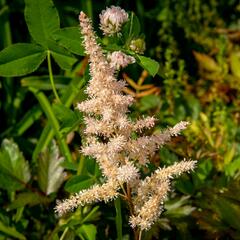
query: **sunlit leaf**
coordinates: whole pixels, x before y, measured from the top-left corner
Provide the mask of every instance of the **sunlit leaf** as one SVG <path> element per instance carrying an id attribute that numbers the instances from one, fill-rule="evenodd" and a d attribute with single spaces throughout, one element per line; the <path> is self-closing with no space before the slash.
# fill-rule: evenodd
<path id="1" fill-rule="evenodd" d="M 196 52 L 194 51 L 193 53 L 197 61 L 198 62 L 200 67 L 205 70 L 211 72 L 217 72 L 221 71 L 221 68 L 220 67 L 214 59 L 205 54 Z"/>
<path id="2" fill-rule="evenodd" d="M 1 146 L 0 155 L 0 187 L 5 189 L 8 190 L 17 190 L 23 188 L 25 185 L 30 179 L 30 173 L 29 166 L 28 162 L 24 159 L 23 155 L 20 151 L 17 145 L 12 140 L 4 139 Z"/>
<path id="3" fill-rule="evenodd" d="M 64 158 L 59 156 L 59 151 L 58 147 L 54 141 L 53 141 L 49 148 L 43 152 L 41 154 L 38 160 L 38 182 L 41 189 L 46 195 L 48 195 L 58 190 L 64 180 L 64 170 L 62 166 L 61 165 L 64 160 Z"/>
<path id="4" fill-rule="evenodd" d="M 148 57 L 143 56 L 139 55 L 138 54 L 138 58 L 137 58 L 139 63 L 144 69 L 148 71 L 150 75 L 154 76 L 158 73 L 159 67 L 159 63 L 156 61 Z"/>
<path id="5" fill-rule="evenodd" d="M 233 75 L 239 78 L 240 78 L 240 52 L 232 52 L 230 56 L 230 64 L 231 70 Z"/>

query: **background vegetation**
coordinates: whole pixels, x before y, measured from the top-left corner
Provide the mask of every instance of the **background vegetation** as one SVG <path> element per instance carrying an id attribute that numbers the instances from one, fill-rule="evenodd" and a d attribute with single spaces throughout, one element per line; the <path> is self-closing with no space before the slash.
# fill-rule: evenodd
<path id="1" fill-rule="evenodd" d="M 185 157 L 198 160 L 198 167 L 191 176 L 184 176 L 175 182 L 175 188 L 165 206 L 166 210 L 151 230 L 143 235 L 143 239 L 240 239 L 240 118 L 240 20 L 240 5 L 238 0 L 198 0 L 176 1 L 172 0 L 150 1 L 118 1 L 70 0 L 66 1 L 34 0 L 0 0 L 0 100 L 0 190 L 0 239 L 87 239 L 116 239 L 114 203 L 82 207 L 60 219 L 56 217 L 53 210 L 57 199 L 62 199 L 101 180 L 101 174 L 94 160 L 85 158 L 79 152 L 81 144 L 82 115 L 74 109 L 75 104 L 85 98 L 84 87 L 89 78 L 86 58 L 80 43 L 80 37 L 78 29 L 78 12 L 83 9 L 98 25 L 98 15 L 105 7 L 113 4 L 135 13 L 138 18 L 133 24 L 135 37 L 141 34 L 137 27 L 141 26 L 146 44 L 145 56 L 155 59 L 159 64 L 152 60 L 139 57 L 138 63 L 123 70 L 120 74 L 130 84 L 126 91 L 136 96 L 137 102 L 132 108 L 131 116 L 136 117 L 140 115 L 155 115 L 159 121 L 157 128 L 171 126 L 181 120 L 188 120 L 192 124 L 181 137 L 175 138 L 174 142 L 163 148 L 153 157 L 152 168 L 170 164 Z M 132 239 L 131 232 L 128 225 L 127 210 L 122 205 L 123 239 Z M 104 46 L 111 46 L 103 40 Z"/>

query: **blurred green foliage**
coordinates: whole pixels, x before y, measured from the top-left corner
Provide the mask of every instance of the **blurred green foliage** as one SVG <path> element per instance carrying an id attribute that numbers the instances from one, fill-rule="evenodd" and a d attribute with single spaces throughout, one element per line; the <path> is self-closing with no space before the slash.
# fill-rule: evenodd
<path id="1" fill-rule="evenodd" d="M 139 85 L 129 84 L 138 95 L 136 103 L 132 108 L 131 117 L 136 118 L 143 114 L 155 115 L 159 121 L 156 130 L 172 125 L 181 120 L 187 120 L 192 123 L 182 136 L 176 138 L 167 146 L 160 149 L 153 158 L 150 168 L 154 169 L 159 166 L 168 165 L 184 157 L 198 160 L 198 167 L 191 176 L 184 176 L 175 182 L 176 191 L 169 196 L 163 215 L 150 231 L 143 234 L 143 239 L 240 239 L 240 127 L 240 93 L 240 5 L 238 0 L 199 0 L 177 1 L 172 0 L 150 1 L 93 1 L 7 0 L 0 0 L 0 129 L 0 204 L 0 239 L 46 239 L 50 240 L 77 239 L 91 240 L 98 239 L 116 239 L 115 222 L 115 212 L 113 204 L 81 207 L 63 218 L 59 218 L 53 213 L 56 199 L 61 199 L 101 181 L 101 173 L 94 159 L 84 158 L 79 152 L 82 139 L 81 132 L 84 127 L 81 114 L 74 109 L 75 104 L 85 98 L 84 87 L 89 78 L 87 63 L 81 43 L 77 16 L 80 10 L 85 11 L 97 25 L 98 15 L 106 6 L 117 5 L 134 12 L 132 24 L 134 31 L 129 32 L 129 26 L 125 26 L 123 37 L 126 42 L 134 38 L 140 37 L 146 41 L 146 56 L 136 55 L 138 63 L 124 70 L 121 74 L 126 74 Z M 122 49 L 128 53 L 133 54 L 130 50 L 110 39 L 102 38 L 105 50 Z M 123 229 L 123 239 L 132 239 L 127 217 L 127 209 L 122 205 Z M 61 102 L 57 101 L 48 75 L 49 71 L 53 71 L 54 86 Z M 142 67 L 150 73 L 141 80 Z M 145 36 L 141 35 L 140 25 Z"/>

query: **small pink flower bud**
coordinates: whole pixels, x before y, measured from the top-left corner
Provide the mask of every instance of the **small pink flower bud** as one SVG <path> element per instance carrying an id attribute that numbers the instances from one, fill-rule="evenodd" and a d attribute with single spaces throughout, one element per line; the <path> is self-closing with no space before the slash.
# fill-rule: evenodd
<path id="1" fill-rule="evenodd" d="M 113 68 L 115 70 L 120 70 L 120 68 L 123 68 L 129 65 L 130 64 L 135 63 L 135 58 L 131 56 L 129 56 L 124 53 L 120 51 L 115 51 L 110 54 L 108 54 L 107 58 L 110 63 L 111 68 Z"/>

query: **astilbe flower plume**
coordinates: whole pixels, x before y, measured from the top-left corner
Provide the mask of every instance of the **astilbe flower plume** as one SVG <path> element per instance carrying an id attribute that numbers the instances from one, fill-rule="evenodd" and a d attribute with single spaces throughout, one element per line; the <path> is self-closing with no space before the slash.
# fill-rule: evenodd
<path id="1" fill-rule="evenodd" d="M 144 130 L 152 128 L 155 124 L 155 117 L 148 117 L 134 121 L 130 120 L 127 115 L 128 108 L 134 101 L 133 97 L 128 95 L 124 95 L 123 90 L 125 83 L 116 79 L 115 73 L 115 69 L 111 67 L 99 44 L 97 43 L 95 34 L 92 27 L 91 21 L 82 11 L 79 16 L 81 31 L 83 38 L 83 43 L 87 54 L 89 55 L 91 79 L 86 89 L 88 95 L 88 99 L 78 104 L 77 108 L 84 113 L 86 128 L 84 132 L 86 139 L 85 144 L 80 151 L 84 154 L 95 158 L 99 165 L 105 180 L 105 183 L 93 186 L 74 195 L 69 199 L 57 202 L 56 212 L 61 215 L 81 205 L 90 204 L 99 201 L 103 201 L 107 202 L 119 196 L 126 185 L 131 196 L 126 196 L 127 201 L 131 201 L 132 210 L 131 208 L 130 224 L 133 228 L 137 227 L 140 231 L 149 229 L 159 216 L 162 210 L 162 205 L 170 188 L 170 181 L 173 177 L 192 170 L 195 165 L 195 161 L 184 161 L 177 163 L 172 166 L 156 170 L 151 176 L 141 179 L 139 172 L 142 166 L 146 166 L 149 162 L 152 155 L 158 148 L 170 140 L 172 136 L 178 135 L 180 131 L 185 129 L 188 124 L 187 122 L 181 122 L 173 127 L 160 132 L 145 136 L 143 134 Z M 138 138 L 132 138 L 132 132 L 139 134 Z"/>

